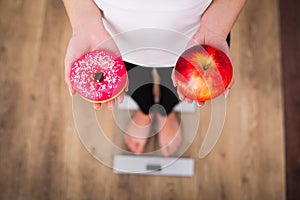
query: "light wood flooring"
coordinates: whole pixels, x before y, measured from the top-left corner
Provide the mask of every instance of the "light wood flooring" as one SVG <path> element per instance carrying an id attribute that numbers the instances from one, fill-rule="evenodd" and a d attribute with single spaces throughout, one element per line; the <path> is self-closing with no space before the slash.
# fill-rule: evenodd
<path id="1" fill-rule="evenodd" d="M 158 199 L 227 200 L 280 200 L 285 199 L 284 135 L 283 126 L 283 103 L 281 78 L 278 0 L 249 0 L 233 29 L 231 50 L 235 73 L 235 83 L 227 102 L 227 114 L 223 132 L 216 146 L 209 156 L 201 160 L 197 159 L 199 148 L 202 142 L 209 118 L 210 106 L 206 105 L 201 110 L 201 124 L 198 135 L 184 156 L 195 158 L 195 177 L 188 178 L 114 174 L 110 168 L 101 164 L 89 154 L 80 141 L 74 125 L 72 113 L 72 100 L 68 93 L 64 80 L 64 71 L 63 62 L 66 49 L 71 33 L 70 25 L 61 1 L 57 0 L 20 0 L 8 1 L 0 0 L 0 7 L 0 137 L 0 200 L 35 200 L 60 199 L 64 200 L 103 199 L 121 200 L 130 199 Z"/>

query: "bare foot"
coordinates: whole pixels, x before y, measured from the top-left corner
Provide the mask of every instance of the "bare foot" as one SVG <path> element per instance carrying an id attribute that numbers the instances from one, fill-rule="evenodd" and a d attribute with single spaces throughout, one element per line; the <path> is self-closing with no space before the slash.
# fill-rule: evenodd
<path id="1" fill-rule="evenodd" d="M 180 126 L 177 118 L 175 114 L 175 112 L 171 112 L 169 115 L 165 116 L 158 114 L 157 118 L 158 124 L 158 129 L 159 131 L 158 136 L 159 144 L 162 149 L 161 150 L 163 156 L 169 156 L 175 153 L 178 149 L 182 141 L 182 134 Z"/>
<path id="2" fill-rule="evenodd" d="M 150 115 L 145 115 L 142 111 L 138 110 L 132 118 L 128 126 L 127 131 L 125 135 L 125 141 L 129 148 L 132 152 L 138 155 L 141 154 L 144 150 L 151 128 L 151 120 L 152 122 Z"/>

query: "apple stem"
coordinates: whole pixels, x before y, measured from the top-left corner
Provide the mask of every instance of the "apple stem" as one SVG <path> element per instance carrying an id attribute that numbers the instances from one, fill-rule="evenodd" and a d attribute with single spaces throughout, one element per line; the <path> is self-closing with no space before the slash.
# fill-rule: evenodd
<path id="1" fill-rule="evenodd" d="M 209 68 L 206 64 L 204 67 L 203 65 L 203 70 L 207 70 Z"/>
<path id="2" fill-rule="evenodd" d="M 99 82 L 103 81 L 104 79 L 104 73 L 102 72 L 98 72 L 100 73 L 96 73 L 94 77 L 94 81 Z"/>

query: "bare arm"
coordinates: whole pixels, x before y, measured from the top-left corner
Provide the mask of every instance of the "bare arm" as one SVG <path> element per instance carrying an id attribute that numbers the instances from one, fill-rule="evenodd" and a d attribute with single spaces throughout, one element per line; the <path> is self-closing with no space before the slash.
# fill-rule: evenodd
<path id="1" fill-rule="evenodd" d="M 214 0 L 202 16 L 200 26 L 193 38 L 197 43 L 204 44 L 210 44 L 215 46 L 219 48 L 229 55 L 229 50 L 224 47 L 226 38 L 232 28 L 242 9 L 246 2 L 246 0 Z M 221 39 L 224 42 L 221 45 Z"/>
<path id="2" fill-rule="evenodd" d="M 202 16 L 200 30 L 202 26 L 203 27 L 215 32 L 221 36 L 225 38 L 226 38 L 228 34 L 232 28 L 246 1 L 247 0 L 213 0 L 212 4 L 209 7 Z"/>
<path id="3" fill-rule="evenodd" d="M 205 12 L 203 13 L 200 26 L 197 31 L 193 37 L 191 42 L 188 45 L 188 47 L 193 46 L 199 44 L 205 44 L 213 46 L 221 50 L 226 53 L 230 58 L 229 48 L 226 39 L 241 11 L 247 0 L 213 0 L 211 4 Z M 188 102 L 192 102 L 192 100 L 188 98 L 178 90 L 178 94 L 181 98 Z M 227 96 L 229 89 L 225 90 L 225 96 Z M 172 77 L 174 84 L 176 84 L 174 80 L 174 74 L 173 72 Z M 203 102 L 198 102 L 199 106 L 205 103 Z M 233 79 L 229 87 L 230 88 L 233 83 Z"/>
<path id="4" fill-rule="evenodd" d="M 82 55 L 87 52 L 92 50 L 96 48 L 102 48 L 106 49 L 111 50 L 117 53 L 119 52 L 114 42 L 109 34 L 106 30 L 102 22 L 102 12 L 96 5 L 93 0 L 63 0 L 64 5 L 71 23 L 72 31 L 73 32 L 69 42 L 68 47 L 65 58 L 65 80 L 69 88 L 70 94 L 73 95 L 75 91 L 71 84 L 70 79 L 70 71 L 72 63 Z M 114 101 L 110 101 L 105 104 L 109 107 L 112 107 Z M 122 101 L 123 95 L 120 95 L 117 100 L 120 102 Z M 100 107 L 100 104 L 93 104 L 96 109 Z"/>
<path id="5" fill-rule="evenodd" d="M 93 32 L 95 32 L 95 27 L 100 33 L 102 32 L 101 36 L 106 37 L 108 36 L 106 31 L 102 22 L 102 13 L 101 11 L 94 2 L 93 0 L 63 0 L 72 28 L 73 34 L 76 34 L 81 32 L 82 31 L 89 32 L 90 35 L 93 36 Z"/>

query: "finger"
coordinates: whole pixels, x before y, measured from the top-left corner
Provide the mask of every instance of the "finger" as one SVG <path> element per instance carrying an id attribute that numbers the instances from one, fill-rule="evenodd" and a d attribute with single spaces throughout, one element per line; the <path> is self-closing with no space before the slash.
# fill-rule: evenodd
<path id="1" fill-rule="evenodd" d="M 75 90 L 72 85 L 70 79 L 70 75 L 68 74 L 70 74 L 67 70 L 66 68 L 65 77 L 65 81 L 68 87 L 69 92 L 72 97 L 75 93 Z"/>
<path id="2" fill-rule="evenodd" d="M 227 97 L 229 93 L 230 89 L 226 89 L 224 93 L 225 98 L 227 98 Z"/>
<path id="3" fill-rule="evenodd" d="M 175 77 L 175 67 L 172 71 L 171 77 L 173 84 L 174 87 L 177 87 L 176 81 L 174 80 L 176 80 Z"/>
<path id="4" fill-rule="evenodd" d="M 111 100 L 107 102 L 106 105 L 108 109 L 112 109 L 113 108 L 115 103 L 114 100 Z"/>
<path id="5" fill-rule="evenodd" d="M 75 91 L 71 84 L 70 77 L 70 72 L 73 64 L 77 58 L 78 58 L 88 50 L 88 47 L 84 46 L 83 45 L 77 37 L 73 35 L 69 42 L 65 57 L 64 61 L 65 69 L 65 81 L 69 88 L 70 93 L 74 94 L 75 92 Z"/>
<path id="6" fill-rule="evenodd" d="M 125 95 L 123 91 L 117 98 L 117 101 L 120 105 L 122 103 L 124 99 L 124 95 Z"/>
<path id="7" fill-rule="evenodd" d="M 70 67 L 65 67 L 65 81 L 68 87 L 69 92 L 71 96 L 75 94 L 75 91 L 73 87 L 72 86 L 70 79 Z"/>
<path id="8" fill-rule="evenodd" d="M 101 106 L 101 104 L 99 103 L 94 103 L 93 106 L 95 110 L 99 110 Z"/>
<path id="9" fill-rule="evenodd" d="M 234 78 L 232 78 L 232 79 L 226 90 L 224 91 L 224 95 L 226 99 L 228 95 L 230 91 L 230 90 L 232 87 L 235 81 L 234 82 Z"/>
<path id="10" fill-rule="evenodd" d="M 232 76 L 231 82 L 229 84 L 228 89 L 232 89 L 230 88 L 234 85 L 235 81 L 235 80 Z"/>
<path id="11" fill-rule="evenodd" d="M 180 91 L 178 87 L 177 90 L 177 91 L 179 99 L 182 101 L 185 99 L 185 95 L 183 95 Z"/>
<path id="12" fill-rule="evenodd" d="M 197 104 L 199 107 L 204 105 L 206 103 L 203 101 L 197 101 Z"/>
<path id="13" fill-rule="evenodd" d="M 129 87 L 128 80 L 127 78 L 126 88 L 125 86 L 125 92 L 128 92 Z"/>
<path id="14" fill-rule="evenodd" d="M 186 97 L 184 100 L 188 103 L 190 104 L 194 101 L 191 99 Z"/>
<path id="15" fill-rule="evenodd" d="M 75 91 L 73 87 L 71 86 L 72 87 L 68 86 L 68 88 L 70 96 L 73 96 L 75 93 Z"/>
<path id="16" fill-rule="evenodd" d="M 74 59 L 70 59 L 70 49 L 67 53 L 64 63 L 65 65 L 65 81 L 68 87 L 69 91 L 69 92 L 71 96 L 75 94 L 75 92 L 76 92 L 71 83 L 70 79 L 70 75 L 71 67 L 73 63 L 73 61 L 70 61 Z"/>

